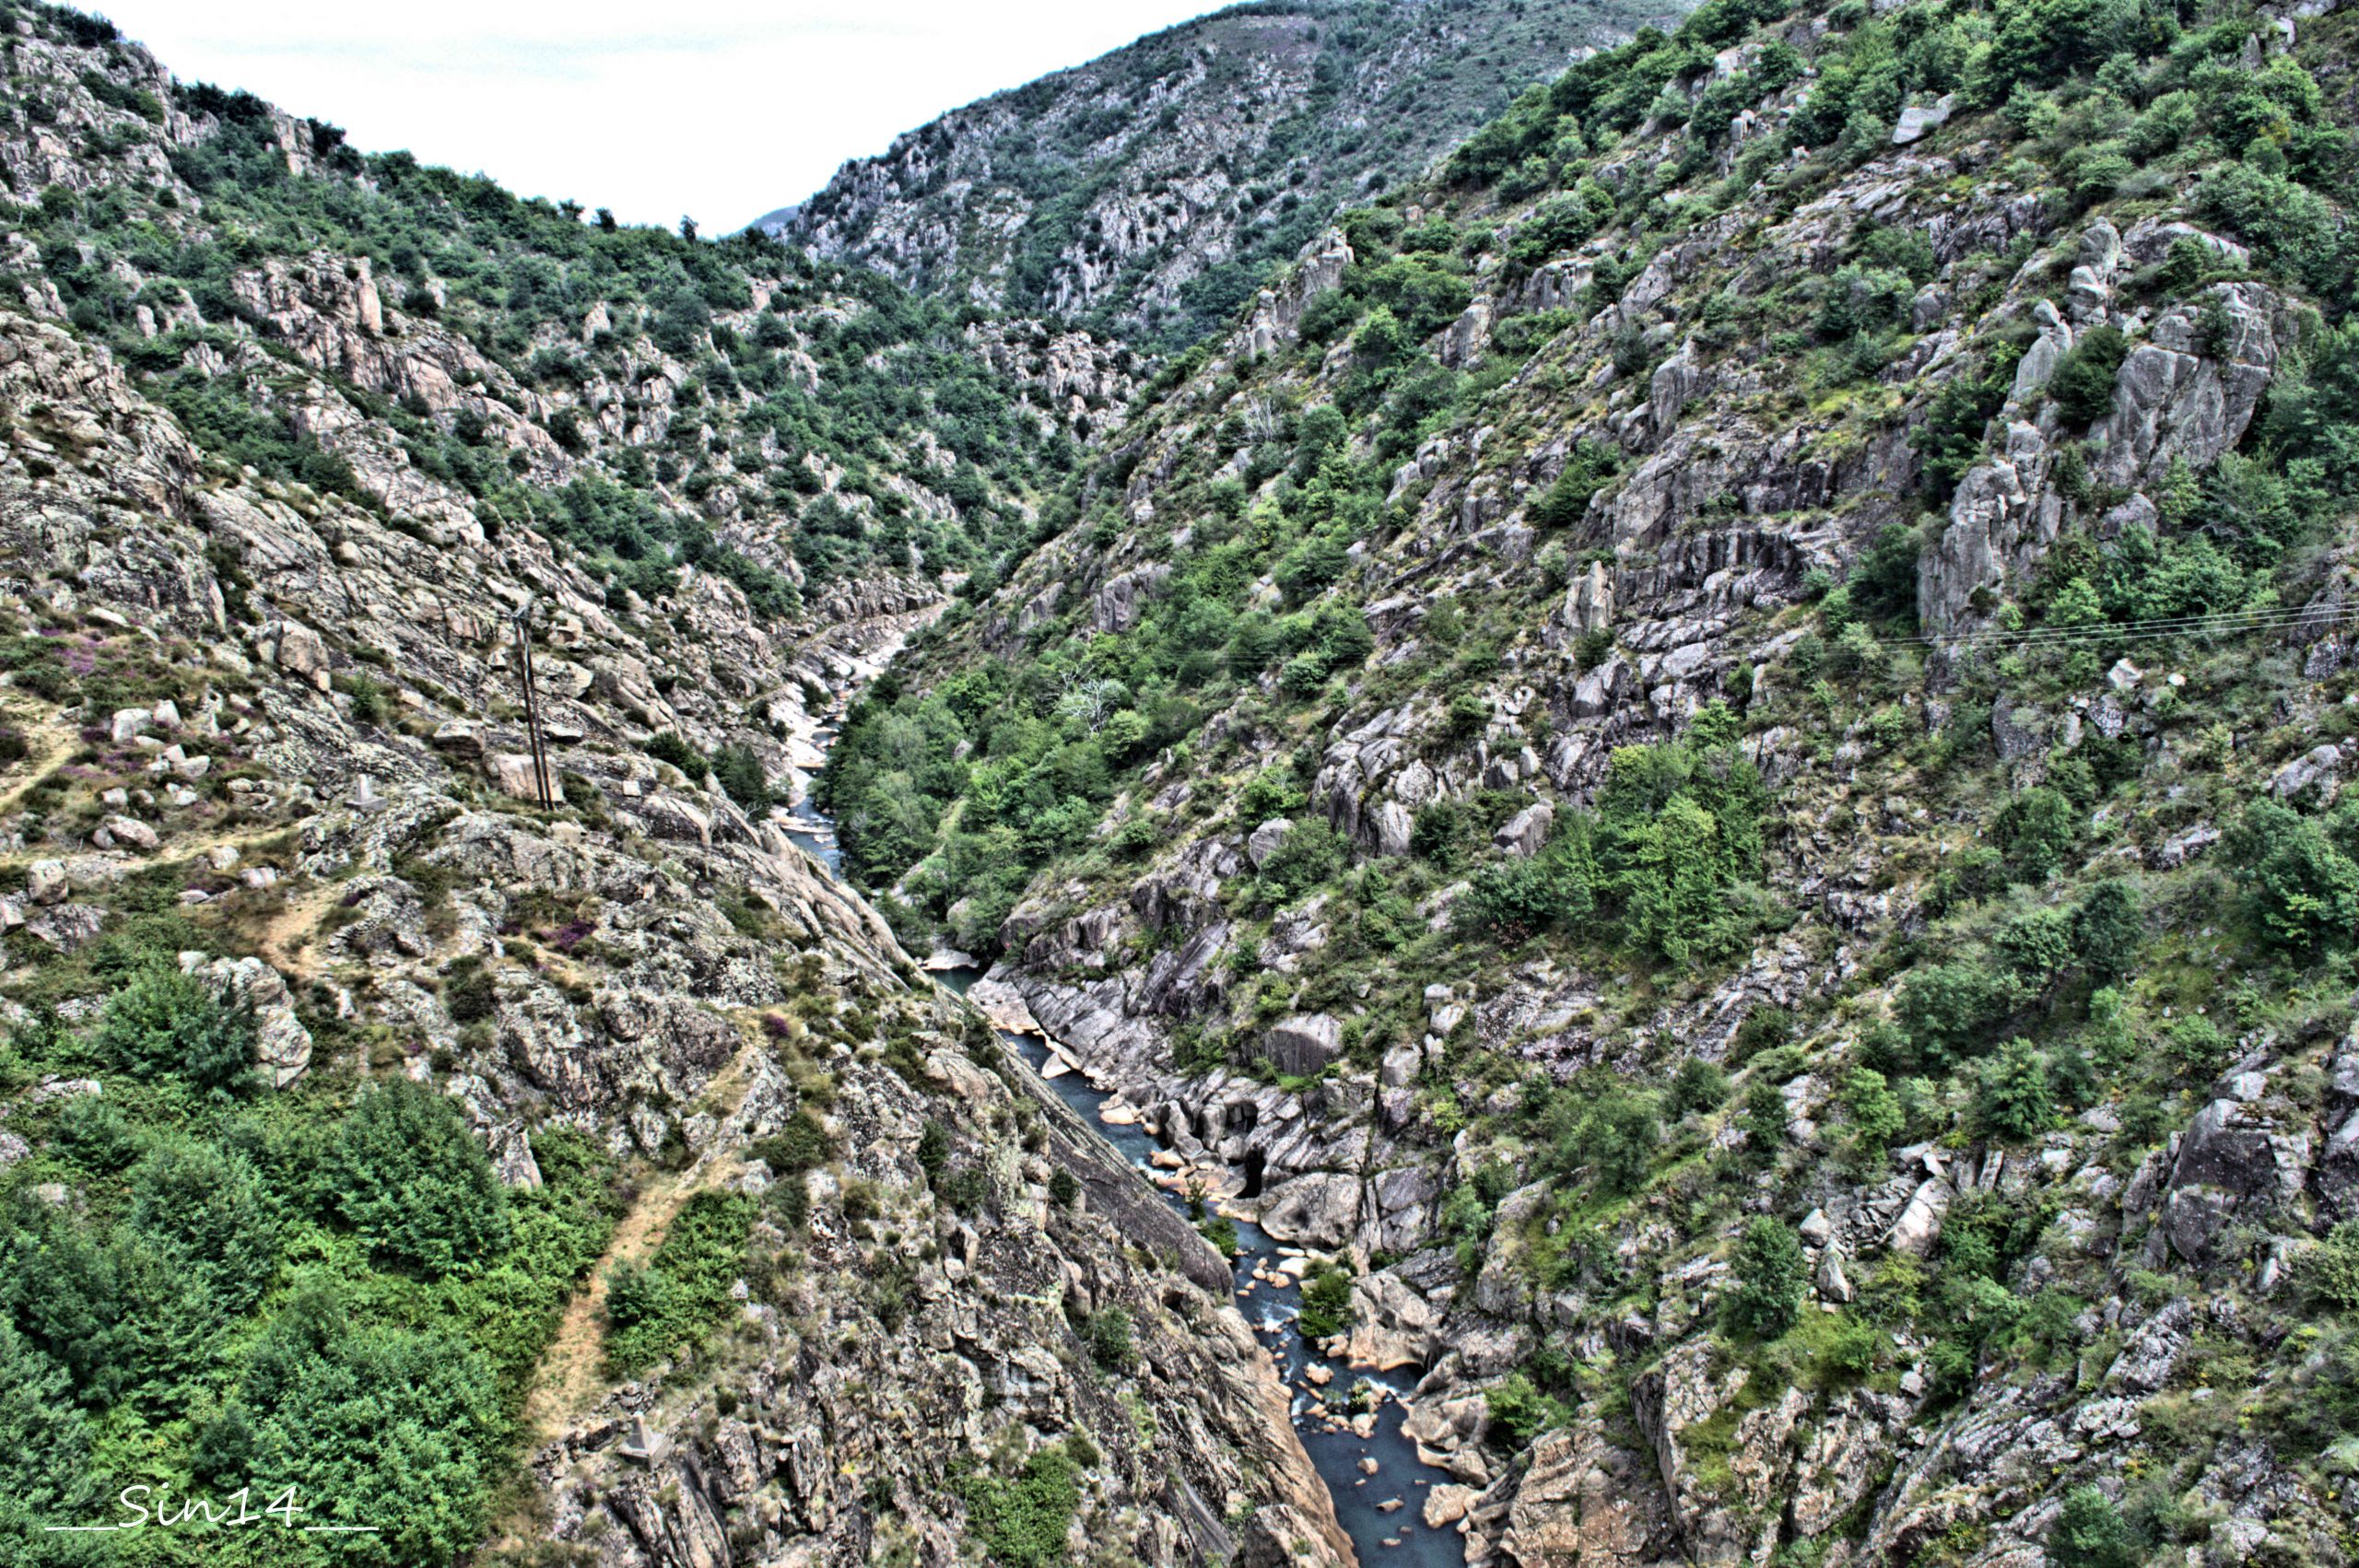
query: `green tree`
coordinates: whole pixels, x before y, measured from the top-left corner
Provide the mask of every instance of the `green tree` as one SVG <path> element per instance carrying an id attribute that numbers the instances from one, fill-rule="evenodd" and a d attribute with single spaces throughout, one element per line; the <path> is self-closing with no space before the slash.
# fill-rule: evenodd
<path id="1" fill-rule="evenodd" d="M 2078 819 L 2069 800 L 2058 790 L 2043 786 L 2025 790 L 2009 800 L 1992 820 L 1991 838 L 2006 853 L 2010 872 L 2018 882 L 2043 883 L 2058 870 L 2078 836 Z"/>
<path id="2" fill-rule="evenodd" d="M 36 1555 L 33 1545 L 54 1548 L 60 1538 L 40 1534 L 41 1525 L 75 1520 L 90 1502 L 93 1487 L 88 1472 L 89 1436 L 85 1419 L 74 1404 L 65 1371 L 21 1336 L 5 1316 L 0 1316 L 0 1568 L 32 1568 L 55 1562 L 87 1561 L 87 1555 Z"/>
<path id="3" fill-rule="evenodd" d="M 2048 1540 L 2048 1555 L 2059 1568 L 2132 1568 L 2141 1556 L 2117 1505 L 2097 1486 L 2084 1485 L 2073 1488 L 2066 1497 Z"/>
<path id="4" fill-rule="evenodd" d="M 160 957 L 139 967 L 109 1004 L 97 1033 L 96 1045 L 101 1056 L 121 1070 L 143 1078 L 178 1075 L 199 1087 L 225 1094 L 244 1093 L 253 1085 L 255 1028 L 252 1007 L 242 1000 L 226 1004 L 207 985 Z"/>
<path id="5" fill-rule="evenodd" d="M 2072 915 L 2071 936 L 2081 964 L 2097 981 L 2109 981 L 2126 975 L 2135 961 L 2144 933 L 2137 888 L 2120 879 L 2107 879 L 2094 886 Z"/>
<path id="6" fill-rule="evenodd" d="M 769 812 L 772 800 L 765 769 L 752 747 L 731 743 L 717 749 L 711 759 L 711 771 L 726 794 L 743 809 L 757 817 Z"/>
<path id="7" fill-rule="evenodd" d="M 1769 1340 L 1782 1335 L 1798 1320 L 1802 1300 L 1804 1279 L 1802 1250 L 1791 1228 L 1766 1216 L 1753 1220 L 1741 1238 L 1731 1267 L 1732 1285 L 1725 1305 L 1726 1318 L 1732 1331 L 1752 1339 Z"/>
<path id="8" fill-rule="evenodd" d="M 1867 1067 L 1857 1067 L 1848 1071 L 1841 1082 L 1840 1096 L 1849 1120 L 1854 1146 L 1862 1155 L 1880 1156 L 1906 1127 L 1906 1116 L 1898 1097 L 1893 1094 L 1884 1074 Z"/>
<path id="9" fill-rule="evenodd" d="M 1552 1101 L 1549 1118 L 1550 1161 L 1557 1175 L 1568 1176 L 1585 1170 L 1597 1190 L 1615 1196 L 1634 1191 L 1645 1181 L 1660 1140 L 1660 1115 L 1654 1095 L 1629 1090 L 1617 1084 L 1593 1094 L 1561 1094 Z"/>
<path id="10" fill-rule="evenodd" d="M 1720 848 L 1719 825 L 1710 813 L 1684 792 L 1666 802 L 1659 813 L 1633 833 L 1632 867 L 1625 879 L 1625 929 L 1635 944 L 1668 963 L 1685 963 L 1719 907 Z"/>
<path id="11" fill-rule="evenodd" d="M 1485 863 L 1475 871 L 1467 896 L 1460 907 L 1460 919 L 1476 929 L 1509 942 L 1546 930 L 1575 930 L 1595 906 L 1595 872 L 1585 828 L 1577 823 L 1561 833 L 1538 854 L 1529 857 L 1509 856 Z"/>
<path id="12" fill-rule="evenodd" d="M 396 1078 L 364 1092 L 339 1125 L 325 1173 L 335 1207 L 379 1258 L 435 1278 L 475 1265 L 507 1247 L 511 1233 L 506 1199 L 482 1145 L 470 1133 L 452 1099 L 405 1078 Z"/>
<path id="13" fill-rule="evenodd" d="M 1777 1084 L 1759 1080 L 1748 1087 L 1740 1120 L 1746 1139 L 1746 1154 L 1755 1164 L 1767 1165 L 1784 1146 L 1789 1125 L 1788 1106 Z"/>
<path id="14" fill-rule="evenodd" d="M 1914 1050 L 1924 1059 L 1944 1068 L 1979 1053 L 1992 1025 L 2006 1013 L 2011 999 L 2007 986 L 1971 962 L 1921 966 L 1905 977 L 1895 1009 L 1896 1019 Z"/>
<path id="15" fill-rule="evenodd" d="M 197 1283 L 227 1314 L 241 1315 L 252 1309 L 264 1294 L 276 1272 L 278 1249 L 277 1205 L 252 1164 L 242 1154 L 183 1139 L 168 1138 L 158 1141 L 130 1172 L 130 1226 L 192 1270 Z"/>
<path id="16" fill-rule="evenodd" d="M 2054 1094 L 2047 1061 L 2028 1041 L 2018 1037 L 2006 1043 L 1980 1072 L 1975 1108 L 1980 1123 L 1996 1135 L 2012 1141 L 2025 1141 L 2053 1127 L 2056 1117 Z"/>
<path id="17" fill-rule="evenodd" d="M 2035 993 L 2069 966 L 2075 957 L 2074 928 L 2071 917 L 2061 910 L 2034 909 L 2008 922 L 1997 935 L 1996 945 L 2014 974 Z"/>
<path id="18" fill-rule="evenodd" d="M 381 1533 L 349 1538 L 345 1561 L 369 1566 L 446 1561 L 481 1542 L 495 1453 L 504 1429 L 493 1373 L 479 1352 L 455 1338 L 382 1326 L 351 1327 L 343 1304 L 315 1296 L 284 1311 L 255 1351 L 237 1398 L 254 1431 L 251 1484 L 265 1497 L 293 1487 L 313 1523 L 370 1526 Z"/>
<path id="19" fill-rule="evenodd" d="M 2069 425 L 2086 427 L 2111 408 L 2117 374 L 2129 351 L 2128 341 L 2118 327 L 2105 324 L 2090 327 L 2059 362 L 2046 390 Z"/>
<path id="20" fill-rule="evenodd" d="M 2359 920 L 2359 869 L 2316 824 L 2271 800 L 2255 800 L 2226 836 L 2223 849 L 2245 889 L 2255 919 L 2264 938 L 2273 945 L 2304 954 L 2349 946 Z"/>

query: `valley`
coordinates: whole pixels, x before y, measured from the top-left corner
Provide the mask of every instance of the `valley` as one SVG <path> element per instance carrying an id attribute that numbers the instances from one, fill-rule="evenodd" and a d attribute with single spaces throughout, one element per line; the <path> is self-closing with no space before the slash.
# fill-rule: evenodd
<path id="1" fill-rule="evenodd" d="M 2332 0 L 1717 0 L 1672 14 L 1556 0 L 1247 4 L 940 117 L 764 228 L 719 239 L 641 228 L 382 152 L 231 88 L 192 83 L 93 15 L 0 5 L 0 1568 L 779 1568 L 853 1563 L 1659 1568 L 2337 1568 L 2359 1547 L 2359 20 Z M 320 1530 L 85 1531 L 128 1485 L 301 1494 Z"/>

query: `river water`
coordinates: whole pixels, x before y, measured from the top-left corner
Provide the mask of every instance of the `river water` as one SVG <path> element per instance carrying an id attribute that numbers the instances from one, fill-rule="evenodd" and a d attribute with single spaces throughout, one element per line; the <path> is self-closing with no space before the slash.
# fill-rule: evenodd
<path id="1" fill-rule="evenodd" d="M 1415 1444 L 1400 1431 L 1407 1413 L 1401 1398 L 1416 1381 L 1414 1368 L 1382 1374 L 1353 1370 L 1340 1359 L 1324 1356 L 1297 1328 L 1301 1293 L 1294 1276 L 1281 1267 L 1290 1252 L 1250 1221 L 1235 1220 L 1240 1247 L 1233 1262 L 1237 1304 L 1290 1393 L 1292 1417 L 1301 1444 L 1332 1493 L 1337 1516 L 1364 1565 L 1400 1564 L 1406 1568 L 1463 1568 L 1463 1541 L 1453 1524 L 1429 1530 L 1421 1519 L 1428 1490 L 1456 1479 L 1418 1460 Z M 1139 1122 L 1105 1122 L 1098 1113 L 1113 1096 L 1074 1070 L 1048 1076 L 1052 1059 L 1047 1041 L 1002 1030 L 1000 1039 L 1042 1074 L 1045 1083 L 1184 1214 L 1188 1199 L 1165 1183 L 1152 1161 L 1160 1145 Z M 840 855 L 832 825 L 806 794 L 791 809 L 786 836 L 839 877 Z M 980 973 L 962 968 L 936 975 L 947 988 L 963 995 Z M 1365 1436 L 1354 1430 L 1349 1419 L 1375 1400 L 1375 1420 Z M 823 751 L 833 742 L 835 731 L 824 726 L 811 737 Z"/>

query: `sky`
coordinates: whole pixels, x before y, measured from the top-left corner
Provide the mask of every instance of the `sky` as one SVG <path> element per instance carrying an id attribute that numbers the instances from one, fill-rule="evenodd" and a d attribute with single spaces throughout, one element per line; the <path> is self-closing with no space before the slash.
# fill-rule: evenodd
<path id="1" fill-rule="evenodd" d="M 410 150 L 425 161 L 490 176 L 519 193 L 610 207 L 625 221 L 670 225 L 689 215 L 710 234 L 724 233 L 816 192 L 845 158 L 882 151 L 895 135 L 958 105 L 1091 58 L 1144 34 L 1215 7 L 1216 0 L 415 0 L 391 6 L 285 0 L 81 0 L 145 44 L 181 79 L 246 89 L 292 112 L 340 124 L 363 151 Z"/>

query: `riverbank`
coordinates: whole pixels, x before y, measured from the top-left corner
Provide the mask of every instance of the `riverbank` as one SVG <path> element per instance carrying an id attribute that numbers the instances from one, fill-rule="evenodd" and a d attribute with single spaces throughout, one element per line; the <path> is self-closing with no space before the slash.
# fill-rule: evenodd
<path id="1" fill-rule="evenodd" d="M 1463 1568 L 1462 1518 L 1478 1489 L 1422 1460 L 1417 1442 L 1404 1433 L 1416 1368 L 1355 1365 L 1344 1355 L 1342 1339 L 1314 1344 L 1299 1331 L 1303 1280 L 1318 1259 L 1310 1249 L 1283 1242 L 1265 1230 L 1235 1174 L 1199 1168 L 1174 1153 L 1167 1131 L 1057 1045 L 1012 989 L 984 985 L 974 1001 L 1046 1090 L 1153 1188 L 1181 1220 L 1193 1227 L 1215 1214 L 1229 1222 L 1237 1240 L 1229 1260 L 1232 1296 L 1282 1388 L 1285 1422 L 1328 1492 L 1334 1515 L 1362 1562 L 1399 1563 L 1408 1568 Z M 942 613 L 936 605 L 836 631 L 826 651 L 830 701 L 772 708 L 784 724 L 793 778 L 784 830 L 788 838 L 839 878 L 841 856 L 831 822 L 813 801 L 811 788 L 853 699 L 887 667 L 914 631 Z M 925 961 L 939 982 L 964 996 L 982 978 L 954 954 Z"/>
<path id="2" fill-rule="evenodd" d="M 1281 1243 L 1262 1229 L 1251 1206 L 1236 1201 L 1233 1181 L 1191 1167 L 1173 1153 L 1153 1117 L 1129 1104 L 1109 1086 L 1094 1083 L 1085 1067 L 1055 1044 L 1011 989 L 973 980 L 971 971 L 954 985 L 974 1001 L 1054 1094 L 1086 1120 L 1180 1213 L 1193 1220 L 1215 1215 L 1228 1220 L 1238 1239 L 1232 1261 L 1235 1299 L 1290 1396 L 1289 1420 L 1331 1493 L 1338 1517 L 1364 1562 L 1401 1563 L 1418 1568 L 1460 1568 L 1466 1557 L 1460 1524 L 1479 1490 L 1421 1460 L 1417 1443 L 1403 1430 L 1413 1410 L 1408 1398 L 1417 1368 L 1397 1369 L 1393 1375 L 1350 1362 L 1339 1339 L 1315 1344 L 1299 1330 L 1303 1279 L 1316 1259 L 1308 1249 Z"/>

